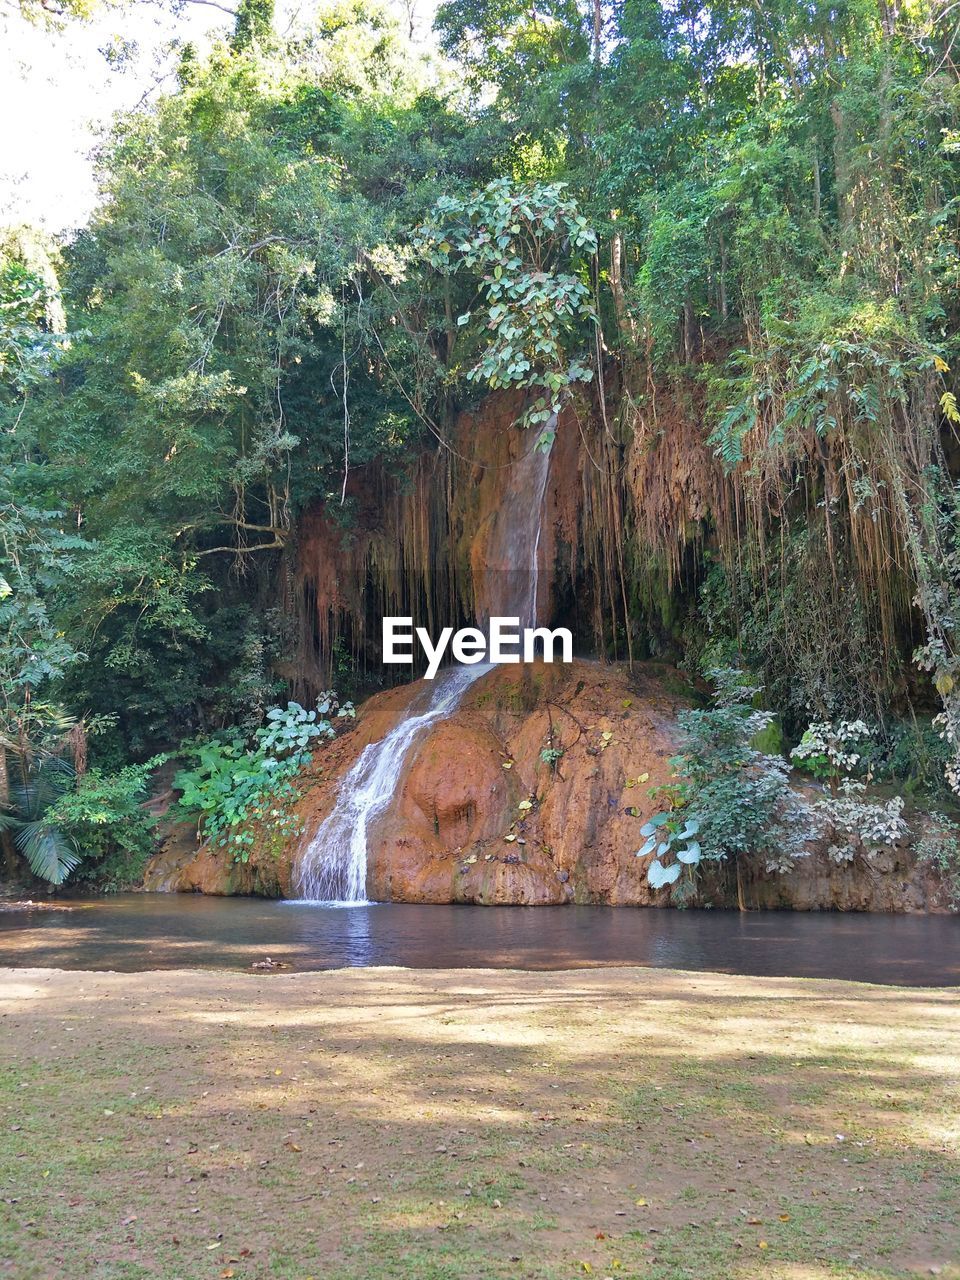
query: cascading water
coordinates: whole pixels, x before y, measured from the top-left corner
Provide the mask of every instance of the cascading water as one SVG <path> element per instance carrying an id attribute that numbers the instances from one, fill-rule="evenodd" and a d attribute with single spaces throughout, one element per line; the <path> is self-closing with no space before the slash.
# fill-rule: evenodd
<path id="1" fill-rule="evenodd" d="M 302 897 L 311 901 L 358 903 L 365 902 L 367 859 L 367 832 L 370 821 L 381 813 L 392 797 L 406 754 L 427 728 L 455 708 L 468 686 L 490 669 L 490 663 L 460 667 L 440 675 L 429 690 L 427 707 L 409 715 L 378 742 L 369 744 L 339 784 L 335 810 L 319 826 L 300 863 L 299 886 Z"/>
<path id="2" fill-rule="evenodd" d="M 455 709 L 469 687 L 492 668 L 489 663 L 460 666 L 442 674 L 418 694 L 407 717 L 379 741 L 368 745 L 340 782 L 333 812 L 321 822 L 301 857 L 298 869 L 298 888 L 302 900 L 326 904 L 359 905 L 366 903 L 367 837 L 369 826 L 386 808 L 393 797 L 409 753 L 430 727 Z M 487 545 L 488 581 L 483 596 L 488 615 L 519 617 L 521 628 L 535 625 L 538 605 L 539 559 L 543 501 L 549 466 L 549 453 L 533 449 L 512 468 L 510 494 L 496 512 Z"/>
<path id="3" fill-rule="evenodd" d="M 538 614 L 539 560 L 543 502 L 549 467 L 549 453 L 533 449 L 512 467 L 505 498 L 494 513 L 486 541 L 483 576 L 477 592 L 487 622 L 492 616 L 517 617 L 521 628 L 535 626 Z"/>

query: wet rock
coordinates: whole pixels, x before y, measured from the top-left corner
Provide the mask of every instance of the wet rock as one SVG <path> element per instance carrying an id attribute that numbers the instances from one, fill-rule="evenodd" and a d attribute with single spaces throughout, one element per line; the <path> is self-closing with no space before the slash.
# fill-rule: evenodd
<path id="1" fill-rule="evenodd" d="M 270 897 L 284 896 L 279 875 L 279 863 L 271 857 L 253 859 L 247 864 L 236 863 L 229 852 L 207 844 L 199 845 L 195 826 L 191 823 L 179 823 L 174 826 L 164 840 L 158 853 L 150 860 L 145 870 L 142 888 L 149 892 L 194 892 L 214 896 L 251 895 Z"/>
<path id="2" fill-rule="evenodd" d="M 435 725 L 413 750 L 391 804 L 368 831 L 368 895 L 378 901 L 502 905 L 547 905 L 571 902 L 669 906 L 669 891 L 652 892 L 646 881 L 646 860 L 636 858 L 640 828 L 659 806 L 649 791 L 671 780 L 669 760 L 676 752 L 676 714 L 684 704 L 679 674 L 663 665 L 621 666 L 581 661 L 570 664 L 499 667 L 474 684 L 451 716 Z M 867 862 L 839 867 L 819 848 L 786 875 L 768 875 L 756 868 L 742 877 L 743 900 L 750 909 L 906 911 L 944 910 L 948 907 L 936 877 L 917 868 L 912 851 L 905 843 Z M 280 849 L 256 848 L 249 864 L 236 864 L 225 851 L 198 847 L 193 826 L 182 824 L 170 832 L 162 850 L 149 864 L 144 888 L 215 894 L 253 893 L 293 897 L 299 841 Z M 339 780 L 369 742 L 382 738 L 405 714 L 421 686 L 415 684 L 374 696 L 361 709 L 356 726 L 321 752 L 303 779 L 299 813 L 307 841 L 335 804 Z M 732 874 L 702 880 L 699 905 L 737 906 Z"/>
<path id="3" fill-rule="evenodd" d="M 433 728 L 413 753 L 394 800 L 369 833 L 368 893 L 377 900 L 532 905 L 564 903 L 570 900 L 648 902 L 653 898 L 635 854 L 642 822 L 655 808 L 646 788 L 668 780 L 675 715 L 682 703 L 662 687 L 659 667 L 630 673 L 621 667 L 581 661 L 570 664 L 500 667 L 473 685 L 453 715 Z M 308 832 L 315 829 L 333 802 L 329 782 L 319 785 L 308 798 L 303 818 Z M 626 781 L 642 772 L 648 776 L 644 789 L 627 790 Z M 562 754 L 553 762 L 541 754 L 550 743 Z"/>

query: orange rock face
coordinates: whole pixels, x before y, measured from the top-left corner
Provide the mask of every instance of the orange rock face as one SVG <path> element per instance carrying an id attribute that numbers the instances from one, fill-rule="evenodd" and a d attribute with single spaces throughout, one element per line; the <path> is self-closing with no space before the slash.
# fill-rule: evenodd
<path id="1" fill-rule="evenodd" d="M 636 858 L 641 826 L 660 806 L 649 790 L 671 780 L 670 757 L 676 752 L 675 717 L 684 702 L 678 674 L 665 667 L 604 665 L 579 660 L 571 665 L 503 666 L 471 685 L 458 709 L 414 745 L 391 803 L 368 834 L 368 896 L 378 901 L 536 905 L 587 902 L 617 905 L 670 906 L 669 891 L 652 892 L 645 879 L 647 861 Z M 194 828 L 177 823 L 146 872 L 146 890 L 294 896 L 299 853 L 336 802 L 340 781 L 368 743 L 379 740 L 406 715 L 421 686 L 414 684 L 376 695 L 363 705 L 355 725 L 338 740 L 319 750 L 301 783 L 303 837 L 278 850 L 267 840 L 255 848 L 249 864 L 236 864 L 227 852 L 207 846 L 197 849 Z M 771 877 L 755 867 L 746 873 L 742 892 L 750 909 L 925 911 L 946 909 L 938 882 L 917 865 L 910 849 L 900 848 L 864 867 L 836 868 L 818 847 L 789 874 Z M 730 885 L 707 887 L 706 902 L 735 907 L 736 895 Z"/>
<path id="2" fill-rule="evenodd" d="M 456 711 L 415 744 L 395 795 L 368 837 L 368 895 L 380 901 L 537 905 L 579 901 L 646 903 L 653 899 L 636 853 L 641 823 L 657 809 L 648 789 L 670 779 L 669 759 L 675 749 L 671 728 L 680 700 L 666 691 L 662 677 L 673 673 L 579 661 L 569 665 L 503 666 L 473 684 Z M 342 758 L 333 773 L 329 757 L 321 753 L 325 774 L 308 789 L 302 806 L 306 841 L 334 803 L 338 779 L 366 743 L 384 732 L 383 703 L 402 714 L 398 690 L 369 700 L 354 732 L 337 745 Z M 288 889 L 294 862 L 292 858 L 281 873 Z M 368 732 L 375 720 L 378 734 Z"/>
<path id="3" fill-rule="evenodd" d="M 271 897 L 282 896 L 276 861 L 265 858 L 254 858 L 248 864 L 236 863 L 230 854 L 208 843 L 198 847 L 196 828 L 193 823 L 176 823 L 166 835 L 157 854 L 151 859 L 145 870 L 142 888 L 149 892 L 171 892 L 200 893 L 213 896 L 252 895 Z"/>

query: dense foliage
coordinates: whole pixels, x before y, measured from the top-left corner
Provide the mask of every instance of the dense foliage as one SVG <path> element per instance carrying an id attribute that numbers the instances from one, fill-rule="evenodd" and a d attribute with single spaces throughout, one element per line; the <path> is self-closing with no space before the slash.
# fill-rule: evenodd
<path id="1" fill-rule="evenodd" d="M 308 746 L 315 740 L 335 737 L 334 719 L 354 718 L 353 704 L 340 703 L 333 692 L 325 692 L 314 709 L 308 711 L 296 703 L 271 709 L 250 740 L 234 735 L 201 742 L 183 750 L 189 765 L 177 773 L 173 783 L 180 793 L 179 808 L 197 822 L 199 834 L 231 852 L 236 861 L 248 863 L 256 840 L 285 839 L 301 831 L 291 806 L 299 794 L 294 780 L 313 758 Z"/>
<path id="2" fill-rule="evenodd" d="M 940 0 L 699 3 L 449 0 L 438 8 L 435 34 L 449 66 L 415 54 L 383 11 L 361 1 L 321 8 L 304 29 L 280 39 L 267 3 L 241 5 L 234 34 L 205 57 L 183 49 L 176 85 L 119 121 L 98 156 L 103 201 L 90 224 L 55 248 L 23 228 L 0 237 L 0 798 L 17 822 L 14 787 L 64 769 L 94 723 L 86 800 L 126 787 L 124 769 L 199 740 L 187 805 L 221 833 L 263 800 L 260 733 L 269 708 L 299 692 L 290 577 L 303 516 L 320 507 L 347 532 L 364 520 L 350 478 L 367 466 L 400 489 L 416 455 L 445 447 L 452 416 L 489 387 L 513 390 L 521 419 L 549 447 L 568 406 L 585 434 L 588 512 L 572 590 L 592 599 L 596 650 L 750 670 L 792 741 L 867 722 L 877 773 L 946 795 L 960 786 L 960 469 L 956 375 L 960 240 L 958 12 Z M 760 711 L 723 704 L 685 725 L 701 741 L 686 759 L 709 759 L 769 817 L 784 803 L 784 769 L 742 754 Z M 775 843 L 746 834 L 728 787 L 729 814 L 693 818 L 699 848 L 730 857 Z M 81 799 L 61 797 L 40 807 L 80 822 Z M 48 864 L 59 880 L 71 870 L 65 846 Z M 680 785 L 711 787 L 688 763 Z M 293 752 L 274 776 L 293 776 Z"/>
<path id="3" fill-rule="evenodd" d="M 744 680 L 742 671 L 720 670 L 712 673 L 716 686 L 713 708 L 679 713 L 683 752 L 671 762 L 677 781 L 658 790 L 657 797 L 669 804 L 640 829 L 646 839 L 637 856 L 655 855 L 646 872 L 653 889 L 673 885 L 682 892 L 689 887 L 702 864 L 732 862 L 740 884 L 740 859 L 754 859 L 768 871 L 786 871 L 809 852 L 809 843 L 818 832 L 811 807 L 788 783 L 790 767 L 781 755 L 767 753 L 754 745 L 774 719 L 772 714 L 752 705 L 761 691 Z"/>
<path id="4" fill-rule="evenodd" d="M 128 765 L 112 773 L 93 768 L 85 772 L 72 788 L 64 789 L 47 810 L 45 816 L 52 829 L 60 830 L 82 859 L 81 879 L 109 892 L 138 885 L 147 861 L 155 848 L 154 835 L 157 819 L 144 806 L 153 772 L 164 761 L 161 755 L 141 763 Z"/>

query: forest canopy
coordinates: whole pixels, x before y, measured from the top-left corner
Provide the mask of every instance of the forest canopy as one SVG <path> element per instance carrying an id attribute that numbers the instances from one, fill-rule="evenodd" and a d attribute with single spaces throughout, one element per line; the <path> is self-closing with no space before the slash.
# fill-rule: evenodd
<path id="1" fill-rule="evenodd" d="M 595 514 L 576 570 L 598 601 L 583 645 L 596 654 L 666 657 L 696 672 L 727 666 L 752 671 L 786 734 L 796 742 L 810 722 L 862 716 L 879 726 L 888 766 L 936 791 L 957 786 L 960 707 L 957 348 L 960 97 L 957 12 L 947 3 L 625 0 L 624 4 L 447 0 L 435 14 L 440 60 L 417 53 L 389 14 L 366 1 L 321 7 L 309 28 L 281 38 L 264 2 L 241 4 L 232 36 L 204 55 L 182 48 L 175 87 L 117 121 L 97 157 L 101 202 L 89 224 L 56 243 L 25 227 L 0 235 L 0 592 L 3 788 L 26 787 L 42 766 L 80 787 L 86 763 L 140 795 L 155 756 L 231 726 L 249 733 L 298 685 L 289 586 L 302 519 L 318 508 L 346 531 L 364 520 L 349 480 L 366 467 L 400 489 L 418 456 L 447 449 L 455 416 L 496 388 L 519 396 L 519 426 L 551 442 L 565 411 L 579 422 L 594 463 Z M 362 693 L 364 674 L 356 653 L 342 646 L 323 655 L 325 683 Z"/>

